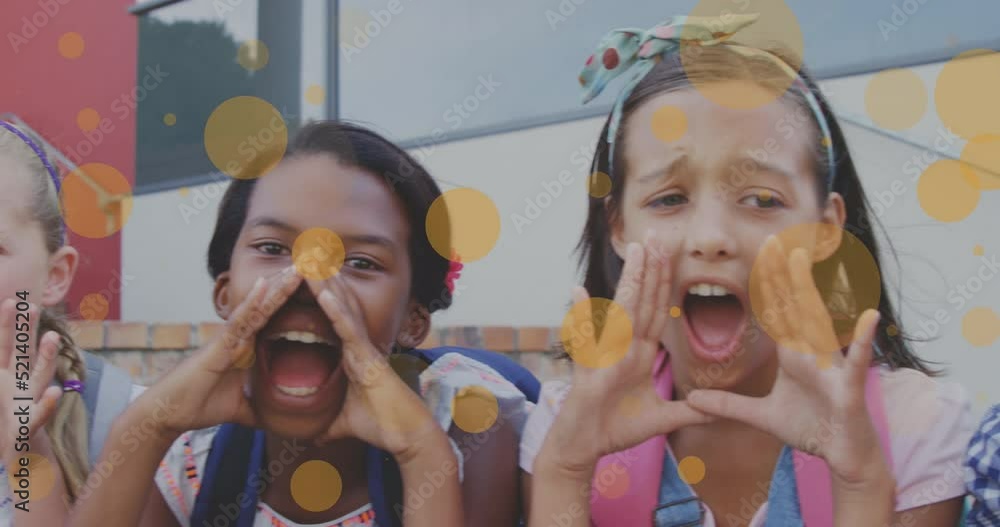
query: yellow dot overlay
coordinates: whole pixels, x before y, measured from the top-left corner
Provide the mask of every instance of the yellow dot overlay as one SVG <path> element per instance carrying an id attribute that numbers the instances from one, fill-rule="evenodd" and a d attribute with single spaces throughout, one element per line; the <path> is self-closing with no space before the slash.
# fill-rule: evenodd
<path id="1" fill-rule="evenodd" d="M 133 203 L 131 186 L 124 176 L 114 167 L 101 163 L 87 163 L 72 172 L 63 180 L 60 194 L 65 222 L 70 230 L 83 237 L 93 239 L 104 238 L 118 232 L 129 218 Z"/>
<path id="2" fill-rule="evenodd" d="M 977 207 L 980 197 L 980 191 L 974 175 L 963 169 L 960 161 L 947 159 L 937 161 L 926 168 L 918 181 L 917 192 L 920 205 L 927 215 L 939 221 L 948 223 L 960 221 L 969 216 Z"/>
<path id="3" fill-rule="evenodd" d="M 898 335 L 899 333 L 897 326 L 893 325 L 891 325 L 886 328 L 886 332 L 890 337 L 894 337 Z"/>
<path id="4" fill-rule="evenodd" d="M 704 479 L 706 472 L 706 467 L 702 459 L 696 456 L 687 456 L 680 460 L 678 464 L 678 471 L 679 475 L 684 482 L 690 485 L 694 485 L 699 483 Z"/>
<path id="5" fill-rule="evenodd" d="M 175 114 L 171 113 L 168 113 L 163 116 L 163 121 L 166 126 L 173 126 L 177 123 L 177 118 Z"/>
<path id="6" fill-rule="evenodd" d="M 375 22 L 369 13 L 356 7 L 351 7 L 345 6 L 339 10 L 338 14 L 339 22 L 339 41 L 342 46 L 351 46 L 355 48 L 359 51 L 366 46 L 364 45 L 365 39 L 369 38 L 365 33 L 365 26 L 370 22 Z M 353 51 L 349 52 L 353 55 Z"/>
<path id="7" fill-rule="evenodd" d="M 821 145 L 828 148 L 831 144 L 831 140 L 830 137 L 823 137 L 821 141 Z"/>
<path id="8" fill-rule="evenodd" d="M 237 61 L 242 67 L 251 72 L 259 70 L 265 67 L 269 61 L 269 49 L 261 40 L 248 40 L 240 45 L 237 56 Z"/>
<path id="9" fill-rule="evenodd" d="M 652 132 L 657 139 L 664 142 L 674 142 L 680 139 L 686 133 L 688 124 L 686 116 L 682 109 L 676 106 L 669 105 L 665 105 L 655 111 L 652 117 L 651 125 Z"/>
<path id="10" fill-rule="evenodd" d="M 928 104 L 927 90 L 921 78 L 913 70 L 903 69 L 888 69 L 880 72 L 871 77 L 866 88 L 865 103 L 867 114 L 880 127 L 892 130 L 902 130 L 914 126 L 925 114 Z"/>
<path id="11" fill-rule="evenodd" d="M 798 72 L 804 52 L 804 40 L 801 26 L 794 12 L 784 0 L 700 0 L 687 15 L 692 16 L 706 16 L 718 20 L 731 20 L 738 16 L 758 14 L 759 18 L 730 38 L 726 42 L 746 45 L 753 48 L 771 49 L 777 46 L 788 50 L 791 69 Z M 702 46 L 695 42 L 689 42 L 694 36 L 691 28 L 683 27 L 680 32 L 682 65 L 690 78 L 694 79 L 693 84 L 706 98 L 724 107 L 735 109 L 753 109 L 769 104 L 784 94 L 794 80 L 791 75 L 767 76 L 782 79 L 769 90 L 749 90 L 739 87 L 732 89 L 704 89 L 718 84 L 711 76 L 700 75 L 701 65 L 709 62 L 701 58 L 704 53 L 717 53 L 725 49 L 744 54 L 754 52 L 743 48 L 736 49 L 719 46 Z M 715 34 L 723 28 L 710 28 Z"/>
<path id="12" fill-rule="evenodd" d="M 318 280 L 326 280 L 336 275 L 343 264 L 346 254 L 346 250 L 341 238 L 331 230 L 317 227 L 305 230 L 296 238 L 292 248 L 292 259 L 298 273 L 307 279 Z"/>
<path id="13" fill-rule="evenodd" d="M 959 54 L 943 66 L 938 76 L 935 88 L 935 103 L 938 114 L 945 126 L 960 137 L 970 139 L 982 134 L 1000 134 L 1000 104 L 997 104 L 997 95 L 1000 91 L 1000 53 L 986 49 L 974 49 Z"/>
<path id="14" fill-rule="evenodd" d="M 489 254 L 495 246 L 500 236 L 500 214 L 494 202 L 485 194 L 472 188 L 457 188 L 445 192 L 432 203 L 427 214 L 425 224 L 428 239 L 435 251 L 443 257 L 451 259 L 455 254 L 465 263 L 480 260 Z"/>
<path id="15" fill-rule="evenodd" d="M 181 197 L 185 197 L 189 195 L 190 191 L 191 190 L 187 187 L 183 187 L 179 189 L 178 188 L 178 192 Z"/>
<path id="16" fill-rule="evenodd" d="M 76 120 L 78 128 L 82 131 L 89 132 L 87 131 L 92 131 L 98 128 L 100 121 L 100 116 L 98 112 L 92 108 L 84 108 L 78 112 Z"/>
<path id="17" fill-rule="evenodd" d="M 807 223 L 793 226 L 776 233 L 788 259 L 794 249 L 804 249 L 815 264 L 821 263 L 826 266 L 837 266 L 832 279 L 819 282 L 815 284 L 834 324 L 834 329 L 840 345 L 848 345 L 852 340 L 854 329 L 862 313 L 869 309 L 877 309 L 880 300 L 881 276 L 874 257 L 860 239 L 841 227 L 823 223 Z M 749 293 L 752 312 L 762 329 L 777 341 L 780 337 L 775 331 L 775 321 L 794 305 L 789 298 L 782 296 L 773 308 L 766 303 L 762 285 L 767 267 L 760 251 L 750 272 Z M 818 357 L 822 368 L 830 358 L 821 353 Z"/>
<path id="18" fill-rule="evenodd" d="M 109 303 L 107 298 L 101 293 L 91 293 L 84 296 L 80 301 L 79 310 L 81 317 L 86 320 L 95 321 L 105 320 L 109 312 Z"/>
<path id="19" fill-rule="evenodd" d="M 494 394 L 484 387 L 474 385 L 461 388 L 454 398 L 452 406 L 452 418 L 457 427 L 468 433 L 477 434 L 487 431 L 495 424 L 499 414 L 498 400 Z"/>
<path id="20" fill-rule="evenodd" d="M 681 308 L 677 306 L 674 306 L 670 308 L 669 312 L 670 316 L 674 318 L 678 318 L 681 316 L 682 312 Z"/>
<path id="21" fill-rule="evenodd" d="M 642 401 L 639 396 L 630 394 L 623 397 L 619 403 L 619 412 L 627 417 L 632 418 L 640 417 L 641 413 Z"/>
<path id="22" fill-rule="evenodd" d="M 58 49 L 61 56 L 68 59 L 76 59 L 82 56 L 85 49 L 85 43 L 83 38 L 78 32 L 67 32 L 60 37 L 58 41 Z"/>
<path id="23" fill-rule="evenodd" d="M 325 100 L 326 94 L 324 88 L 317 84 L 312 84 L 305 90 L 305 98 L 308 103 L 314 105 L 321 105 Z"/>
<path id="24" fill-rule="evenodd" d="M 236 358 L 233 363 L 233 366 L 238 369 L 249 369 L 254 365 L 256 357 L 256 352 L 254 348 L 253 341 L 247 341 L 240 344 L 233 352 Z"/>
<path id="25" fill-rule="evenodd" d="M 609 175 L 600 171 L 592 173 L 588 181 L 588 188 L 591 196 L 598 199 L 606 197 L 612 191 L 612 181 Z"/>
<path id="26" fill-rule="evenodd" d="M 338 470 L 328 462 L 314 459 L 305 462 L 297 467 L 291 478 L 290 487 L 290 492 L 297 505 L 308 512 L 322 512 L 328 510 L 335 505 L 341 496 L 343 488 L 343 482 Z"/>
<path id="27" fill-rule="evenodd" d="M 981 134 L 969 140 L 961 153 L 962 168 L 967 180 L 975 180 L 979 188 L 983 190 L 995 190 L 1000 189 L 1000 135 L 992 134 Z"/>
<path id="28" fill-rule="evenodd" d="M 15 478 L 14 475 L 18 469 L 22 468 L 19 463 L 17 467 L 8 467 L 7 472 L 11 491 L 23 490 L 29 490 L 31 499 L 41 500 L 45 498 L 50 494 L 54 487 L 56 479 L 55 470 L 52 463 L 46 458 L 38 454 L 29 453 L 24 456 L 28 459 L 28 466 L 23 468 L 27 469 L 30 475 L 26 480 L 28 485 L 27 489 L 19 487 L 21 478 Z"/>
<path id="29" fill-rule="evenodd" d="M 982 256 L 984 253 L 984 247 L 981 245 L 976 245 L 973 249 L 973 254 L 976 256 Z"/>
<path id="30" fill-rule="evenodd" d="M 626 469 L 620 463 L 614 462 L 610 464 L 602 466 L 596 473 L 594 477 L 594 485 L 600 494 L 607 499 L 617 499 L 624 495 L 628 492 L 630 485 L 630 478 Z"/>
<path id="31" fill-rule="evenodd" d="M 268 102 L 254 96 L 237 96 L 223 102 L 209 115 L 204 132 L 204 143 L 207 155 L 215 167 L 232 177 L 240 179 L 253 179 L 266 174 L 284 157 L 288 142 L 288 128 L 280 112 Z"/>
<path id="32" fill-rule="evenodd" d="M 626 355 L 631 344 L 633 333 L 632 323 L 624 308 L 619 304 L 610 299 L 597 297 L 575 303 L 564 318 L 560 330 L 560 339 L 567 353 L 576 364 L 589 368 L 605 368 L 616 364 Z"/>
<path id="33" fill-rule="evenodd" d="M 972 345 L 976 347 L 983 347 L 992 345 L 1000 336 L 1000 316 L 989 307 L 978 307 L 969 310 L 964 316 L 962 320 L 962 333 L 964 338 Z"/>

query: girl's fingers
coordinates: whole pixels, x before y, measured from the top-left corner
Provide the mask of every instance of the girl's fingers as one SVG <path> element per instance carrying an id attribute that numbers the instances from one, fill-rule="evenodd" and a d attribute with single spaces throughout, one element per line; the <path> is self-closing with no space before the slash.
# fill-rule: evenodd
<path id="1" fill-rule="evenodd" d="M 37 430 L 46 425 L 51 419 L 57 408 L 58 401 L 62 394 L 62 388 L 55 386 L 49 386 L 43 390 L 36 403 L 32 420 L 32 426 L 33 430 Z"/>
<path id="2" fill-rule="evenodd" d="M 686 400 L 689 405 L 700 412 L 721 418 L 730 419 L 748 424 L 762 430 L 768 431 L 769 418 L 766 403 L 766 399 L 746 396 L 720 390 L 708 389 L 696 389 L 688 394 Z"/>
<path id="3" fill-rule="evenodd" d="M 637 303 L 632 318 L 633 334 L 635 338 L 645 340 L 649 338 L 650 325 L 659 306 L 655 305 L 659 283 L 660 265 L 657 248 L 655 246 L 654 234 L 652 230 L 648 230 L 645 235 L 644 242 L 644 249 L 643 268 L 640 278 L 640 288 L 637 292 Z"/>
<path id="4" fill-rule="evenodd" d="M 278 309 L 285 304 L 301 283 L 302 279 L 291 266 L 269 278 L 259 277 L 250 292 L 227 322 L 224 337 L 224 348 L 228 353 L 230 361 L 226 366 L 243 363 L 247 354 L 253 352 L 253 343 L 258 331 L 263 328 Z"/>
<path id="5" fill-rule="evenodd" d="M 761 322 L 765 325 L 769 335 L 780 345 L 787 345 L 790 338 L 790 330 L 785 323 L 785 317 L 782 311 L 789 308 L 787 297 L 785 306 L 782 305 L 774 275 L 775 271 L 770 261 L 773 256 L 774 248 L 773 243 L 767 241 L 762 249 L 762 253 L 759 257 L 760 267 L 758 281 L 764 306 Z"/>
<path id="6" fill-rule="evenodd" d="M 34 365 L 32 369 L 30 387 L 30 395 L 37 401 L 42 395 L 53 381 L 58 363 L 56 359 L 59 349 L 59 345 L 61 341 L 61 336 L 56 331 L 48 331 L 39 341 L 39 352 L 33 358 Z"/>
<path id="7" fill-rule="evenodd" d="M 819 360 L 828 362 L 831 358 L 835 365 L 843 361 L 842 356 L 837 352 L 839 348 L 831 317 L 813 279 L 811 258 L 805 249 L 798 248 L 793 250 L 789 258 L 789 267 L 796 298 L 800 324 L 800 334 L 803 339 L 808 339 L 810 346 Z"/>
<path id="8" fill-rule="evenodd" d="M 658 435 L 665 435 L 686 426 L 709 423 L 715 420 L 715 416 L 703 412 L 684 401 L 661 401 L 654 409 L 651 421 L 655 422 L 657 428 L 654 432 Z"/>
<path id="9" fill-rule="evenodd" d="M 850 380 L 863 386 L 873 359 L 873 351 L 875 335 L 881 315 L 877 310 L 869 309 L 863 313 L 856 324 L 854 337 L 845 361 L 848 365 Z"/>
<path id="10" fill-rule="evenodd" d="M 14 300 L 9 298 L 3 300 L 0 304 L 0 370 L 8 369 L 9 367 L 14 347 L 14 314 L 15 304 Z"/>
<path id="11" fill-rule="evenodd" d="M 574 319 L 570 325 L 573 334 L 567 335 L 569 342 L 564 344 L 567 352 L 578 366 L 575 370 L 582 373 L 582 365 L 585 361 L 579 361 L 580 357 L 597 357 L 597 350 L 596 329 L 593 323 L 592 306 L 589 295 L 584 287 L 576 286 L 571 290 L 571 297 L 573 304 L 572 313 L 574 317 L 580 317 L 580 320 Z"/>
<path id="12" fill-rule="evenodd" d="M 648 333 L 652 340 L 657 343 L 657 349 L 659 345 L 659 340 L 666 331 L 670 315 L 670 299 L 672 292 L 672 260 L 663 245 L 659 244 L 652 256 L 659 261 L 658 265 L 657 290 L 654 300 L 654 315 Z"/>

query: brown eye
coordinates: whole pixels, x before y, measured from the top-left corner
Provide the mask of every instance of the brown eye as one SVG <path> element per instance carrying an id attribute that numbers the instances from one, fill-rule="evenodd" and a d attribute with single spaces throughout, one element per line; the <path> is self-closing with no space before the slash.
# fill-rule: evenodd
<path id="1" fill-rule="evenodd" d="M 273 242 L 264 242 L 253 245 L 253 247 L 259 251 L 264 253 L 270 256 L 279 256 L 287 252 L 286 248 L 280 244 Z"/>

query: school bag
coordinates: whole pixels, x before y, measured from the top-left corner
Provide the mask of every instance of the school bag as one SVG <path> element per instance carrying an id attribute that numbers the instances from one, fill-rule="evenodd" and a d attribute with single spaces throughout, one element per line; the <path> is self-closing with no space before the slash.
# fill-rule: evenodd
<path id="1" fill-rule="evenodd" d="M 261 488 L 259 474 L 264 467 L 264 431 L 229 423 L 220 426 L 213 439 L 190 520 L 190 526 L 212 524 L 210 520 L 221 516 L 235 520 L 235 527 L 252 527 Z M 398 511 L 402 510 L 402 482 L 398 467 L 391 455 L 370 445 L 366 453 L 366 459 L 369 493 L 377 524 L 381 527 L 402 527 Z M 490 367 L 515 386 L 531 403 L 537 403 L 541 385 L 530 371 L 501 354 L 485 350 L 445 346 L 426 350 L 414 349 L 400 352 L 430 364 L 447 353 L 456 353 Z"/>
<path id="2" fill-rule="evenodd" d="M 91 466 L 95 464 L 101 452 L 105 440 L 115 419 L 124 411 L 130 401 L 132 386 L 131 378 L 124 370 L 108 363 L 96 355 L 83 350 L 82 354 L 86 367 L 86 376 L 82 393 L 88 417 L 88 455 Z"/>

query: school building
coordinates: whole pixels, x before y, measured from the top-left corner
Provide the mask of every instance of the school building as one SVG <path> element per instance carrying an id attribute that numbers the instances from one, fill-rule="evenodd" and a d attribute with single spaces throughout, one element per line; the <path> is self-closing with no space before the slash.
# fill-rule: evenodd
<path id="1" fill-rule="evenodd" d="M 1000 4 L 989 0 L 921 0 L 816 2 L 809 0 L 513 0 L 497 3 L 444 0 L 26 0 L 2 4 L 0 112 L 24 124 L 61 153 L 58 160 L 68 174 L 78 169 L 99 184 L 86 205 L 107 215 L 70 230 L 84 258 L 67 306 L 84 344 L 104 350 L 142 379 L 151 379 L 217 328 L 205 258 L 219 199 L 230 179 L 213 153 L 232 138 L 213 135 L 211 119 L 226 121 L 267 103 L 280 116 L 276 127 L 263 126 L 246 139 L 272 142 L 312 119 L 343 118 L 364 122 L 403 145 L 428 167 L 444 191 L 468 186 L 489 196 L 501 222 L 494 248 L 482 258 L 464 265 L 453 309 L 435 316 L 436 340 L 518 352 L 525 363 L 548 376 L 566 374 L 566 368 L 540 355 L 556 339 L 578 272 L 573 251 L 584 223 L 591 154 L 619 82 L 585 107 L 581 105 L 577 73 L 606 30 L 619 27 L 646 28 L 674 14 L 761 13 L 761 30 L 748 38 L 776 39 L 802 54 L 836 109 L 875 211 L 899 256 L 899 266 L 890 258 L 882 274 L 899 301 L 907 331 L 932 340 L 918 347 L 923 357 L 940 362 L 968 390 L 978 411 L 1000 399 L 1000 285 L 998 220 L 1000 210 L 1000 60 Z"/>

